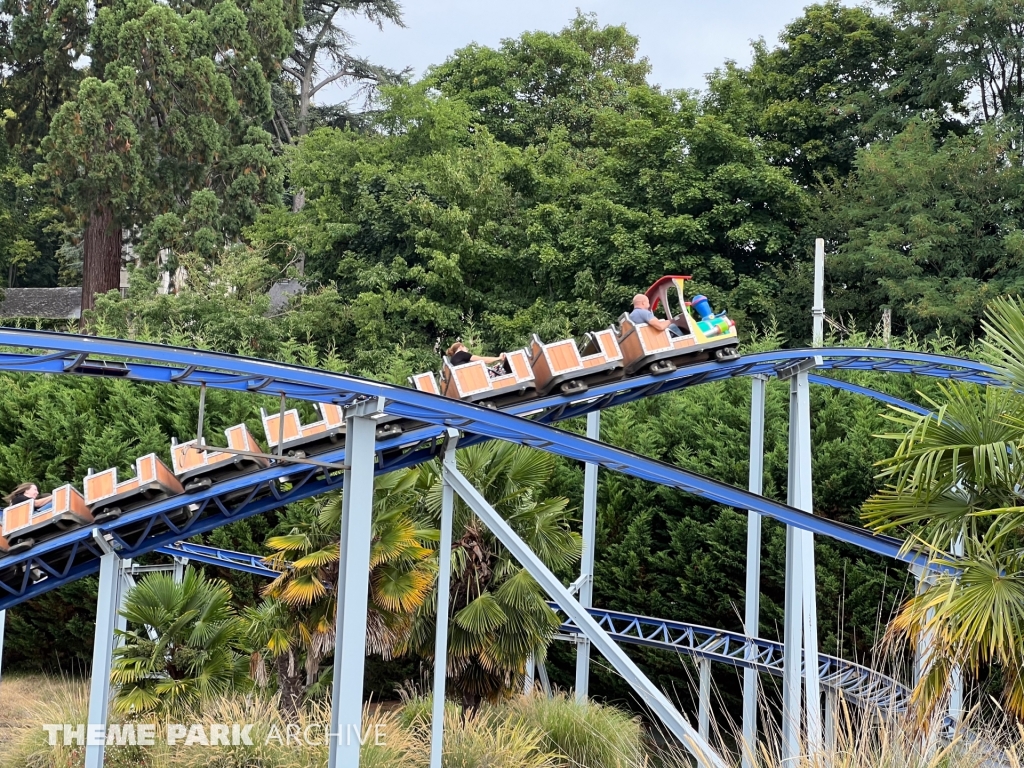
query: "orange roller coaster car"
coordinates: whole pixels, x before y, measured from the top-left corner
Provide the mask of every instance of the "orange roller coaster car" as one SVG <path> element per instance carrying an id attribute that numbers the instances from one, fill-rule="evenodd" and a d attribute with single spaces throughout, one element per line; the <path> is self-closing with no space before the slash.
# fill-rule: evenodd
<path id="1" fill-rule="evenodd" d="M 685 302 L 684 283 L 690 276 L 666 276 L 655 282 L 646 292 L 653 313 L 660 307 L 665 317 L 683 333 L 679 337 L 668 330 L 658 331 L 645 323 L 634 324 L 626 313 L 620 318 L 618 340 L 623 353 L 626 376 L 645 370 L 654 374 L 675 371 L 678 365 L 699 362 L 713 354 L 717 360 L 725 360 L 737 357 L 738 340 L 735 324 L 722 313 L 714 316 L 705 297 L 699 296 L 700 302 Z M 695 303 L 700 305 L 701 320 L 694 318 L 691 306 Z"/>
<path id="2" fill-rule="evenodd" d="M 448 357 L 443 357 L 440 388 L 433 373 L 429 372 L 414 375 L 408 378 L 409 384 L 416 389 L 433 394 L 442 394 L 450 398 L 494 406 L 517 401 L 535 394 L 537 384 L 525 349 L 506 353 L 506 362 L 509 372 L 493 377 L 486 364 L 481 360 L 473 361 L 460 365 L 452 365 Z"/>
<path id="3" fill-rule="evenodd" d="M 183 493 L 183 486 L 173 473 L 156 455 L 152 453 L 136 459 L 136 477 L 118 483 L 117 468 L 110 468 L 101 472 L 88 474 L 83 480 L 85 500 L 96 522 L 102 522 L 119 516 L 130 509 L 157 499 Z"/>
<path id="4" fill-rule="evenodd" d="M 52 499 L 40 508 L 35 508 L 35 499 L 30 499 L 3 509 L 2 531 L 9 549 L 15 550 L 26 549 L 34 545 L 36 539 L 55 533 L 92 523 L 93 518 L 81 493 L 71 485 L 63 485 L 52 492 Z"/>
<path id="5" fill-rule="evenodd" d="M 588 333 L 581 349 L 577 348 L 576 341 L 570 339 L 544 344 L 536 333 L 532 337 L 530 361 L 535 376 L 538 395 L 544 396 L 557 386 L 562 395 L 586 390 L 590 384 L 606 382 L 622 376 L 623 356 L 614 332 L 610 329 Z"/>
<path id="6" fill-rule="evenodd" d="M 534 333 L 529 352 L 519 350 L 506 354 L 512 373 L 492 379 L 484 362 L 478 361 L 454 367 L 447 358 L 443 358 L 440 387 L 432 372 L 419 373 L 409 378 L 409 384 L 418 390 L 471 402 L 500 404 L 558 392 L 569 395 L 581 393 L 594 386 L 626 376 L 667 373 L 676 370 L 677 366 L 700 362 L 712 356 L 720 361 L 737 357 L 738 337 L 734 322 L 723 313 L 714 314 L 706 297 L 697 295 L 692 301 L 685 301 L 684 284 L 689 276 L 665 276 L 656 281 L 646 292 L 652 312 L 658 310 L 681 332 L 659 331 L 645 323 L 634 324 L 624 312 L 617 326 L 589 333 L 580 348 L 572 338 L 546 344 Z"/>
<path id="7" fill-rule="evenodd" d="M 335 404 L 315 403 L 321 417 L 318 421 L 303 426 L 297 408 L 284 411 L 283 427 L 280 413 L 268 413 L 261 408 L 262 420 L 267 441 L 271 449 L 277 448 L 280 439 L 285 453 L 291 456 L 305 455 L 314 445 L 324 442 L 338 443 L 344 441 L 346 427 L 343 409 Z"/>
<path id="8" fill-rule="evenodd" d="M 228 451 L 200 444 L 198 440 L 193 440 L 180 444 L 172 437 L 171 454 L 174 475 L 183 483 L 185 491 L 193 492 L 210 487 L 212 483 L 230 476 L 255 468 L 264 468 L 270 465 L 265 457 L 240 454 L 231 451 L 245 451 L 249 453 L 263 453 L 262 449 L 244 424 L 238 424 L 225 430 Z"/>

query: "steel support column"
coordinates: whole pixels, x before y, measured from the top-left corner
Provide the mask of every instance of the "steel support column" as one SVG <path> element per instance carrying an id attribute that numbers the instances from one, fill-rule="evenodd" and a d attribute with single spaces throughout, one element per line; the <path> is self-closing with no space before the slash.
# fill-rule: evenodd
<path id="1" fill-rule="evenodd" d="M 674 707 L 664 694 L 654 685 L 569 592 L 559 580 L 461 473 L 445 467 L 444 471 L 456 492 L 576 625 L 625 679 L 660 720 L 697 759 L 699 765 L 714 768 L 726 768 L 723 760 Z"/>
<path id="2" fill-rule="evenodd" d="M 964 681 L 961 666 L 955 665 L 951 668 L 949 685 L 950 689 L 948 713 L 954 728 L 958 727 L 963 716 L 964 696 Z M 964 557 L 964 539 L 965 535 L 962 530 L 957 540 L 953 542 L 952 553 L 955 557 Z"/>
<path id="3" fill-rule="evenodd" d="M 761 541 L 761 516 L 751 509 L 748 513 L 744 633 L 749 637 L 759 637 Z M 748 490 L 761 496 L 763 489 L 764 437 L 764 416 L 767 376 L 757 375 L 752 377 Z M 757 728 L 758 696 L 758 674 L 756 668 L 749 667 L 743 669 L 743 697 L 741 761 L 742 768 L 753 768 L 755 763 Z M 756 653 L 756 645 L 750 644 L 750 654 Z"/>
<path id="4" fill-rule="evenodd" d="M 785 664 L 783 687 L 782 755 L 784 761 L 796 760 L 800 756 L 801 706 L 801 676 L 806 690 L 807 752 L 812 755 L 820 754 L 822 741 L 820 684 L 817 663 L 818 654 L 815 568 L 813 534 L 787 526 L 785 614 L 784 622 Z M 807 365 L 794 371 L 788 376 L 790 383 L 790 407 L 788 481 L 788 504 L 808 512 L 813 512 L 811 463 L 811 444 L 808 370 L 813 360 Z"/>
<path id="5" fill-rule="evenodd" d="M 838 716 L 837 705 L 837 695 L 834 689 L 828 689 L 825 695 L 825 704 L 824 727 L 825 750 L 829 753 L 834 753 L 836 746 L 836 717 Z"/>
<path id="6" fill-rule="evenodd" d="M 711 662 L 707 659 L 698 659 L 699 681 L 698 726 L 698 732 L 702 739 L 709 741 L 710 720 L 711 678 Z"/>
<path id="7" fill-rule="evenodd" d="M 132 563 L 132 559 L 122 559 L 120 562 L 120 568 L 118 582 L 117 615 L 115 621 L 115 631 L 114 648 L 118 648 L 123 642 L 123 638 L 120 633 L 127 631 L 127 620 L 122 614 L 125 606 L 125 602 L 127 595 L 134 583 L 129 570 Z M 132 579 L 130 583 L 127 579 Z"/>
<path id="8" fill-rule="evenodd" d="M 799 565 L 803 571 L 801 580 L 802 594 L 804 679 L 806 698 L 806 715 L 807 751 L 810 756 L 820 755 L 822 748 L 821 691 L 817 661 L 819 657 L 818 648 L 814 535 L 807 531 L 800 531 L 801 550 Z M 795 455 L 798 470 L 798 496 L 790 503 L 796 508 L 813 513 L 811 425 L 810 412 L 810 389 L 807 372 L 801 372 L 791 382 L 791 429 L 796 428 L 796 453 L 790 456 L 791 463 Z"/>
<path id="9" fill-rule="evenodd" d="M 378 398 L 349 407 L 346 412 L 346 467 L 344 477 L 337 607 L 328 768 L 358 768 L 362 735 L 362 695 L 365 663 L 366 625 L 368 599 L 374 479 L 376 421 L 370 416 L 383 412 L 383 398 Z"/>
<path id="10" fill-rule="evenodd" d="M 541 689 L 546 698 L 551 699 L 553 695 L 549 677 L 544 662 L 536 662 L 536 668 L 537 676 L 541 684 Z"/>
<path id="11" fill-rule="evenodd" d="M 95 730 L 100 738 L 87 743 L 85 754 L 85 768 L 102 768 L 104 759 L 105 737 L 108 725 L 110 694 L 110 678 L 114 640 L 114 632 L 118 609 L 120 568 L 119 558 L 114 551 L 107 551 L 100 560 L 97 608 L 91 676 L 87 731 L 86 737 Z M 97 536 L 102 546 L 107 543 Z M 94 535 L 100 532 L 95 528 Z"/>
<path id="12" fill-rule="evenodd" d="M 454 492 L 446 477 L 442 474 L 442 505 L 439 537 L 435 654 L 432 712 L 430 768 L 441 768 L 443 752 L 444 710 L 446 686 L 448 635 L 450 600 L 451 551 L 453 534 Z M 447 433 L 448 439 L 443 458 L 444 467 L 456 468 L 456 447 L 459 435 L 458 430 L 448 429 Z"/>
<path id="13" fill-rule="evenodd" d="M 175 556 L 173 559 L 173 579 L 175 584 L 181 584 L 184 579 L 185 568 L 186 568 L 189 561 L 185 558 Z"/>
<path id="14" fill-rule="evenodd" d="M 596 552 L 596 534 L 598 475 L 598 465 L 587 463 L 585 467 L 584 482 L 581 572 L 579 592 L 579 603 L 587 608 L 592 607 L 593 595 L 594 565 Z M 584 636 L 579 636 L 576 645 L 577 652 L 575 690 L 576 701 L 584 701 L 589 695 L 590 641 Z M 587 415 L 587 438 L 600 440 L 600 411 L 593 411 Z"/>
<path id="15" fill-rule="evenodd" d="M 799 530 L 787 525 L 786 534 L 786 567 L 785 574 L 783 691 L 781 734 L 782 738 L 781 753 L 783 764 L 798 761 L 801 752 L 800 747 L 802 659 L 802 572 L 797 562 L 800 552 Z M 790 472 L 790 482 L 794 481 L 792 466 Z"/>
<path id="16" fill-rule="evenodd" d="M 6 615 L 6 611 L 0 611 L 0 681 L 2 681 L 2 663 L 4 640 L 5 625 Z"/>

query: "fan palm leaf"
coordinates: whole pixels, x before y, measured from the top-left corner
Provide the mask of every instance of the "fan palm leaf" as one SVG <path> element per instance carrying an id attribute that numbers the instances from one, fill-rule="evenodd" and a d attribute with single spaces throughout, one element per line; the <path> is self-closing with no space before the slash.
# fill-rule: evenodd
<path id="1" fill-rule="evenodd" d="M 863 514 L 868 524 L 877 530 L 902 532 L 911 543 L 932 550 L 935 564 L 946 569 L 929 575 L 929 587 L 907 601 L 889 628 L 889 638 L 906 638 L 931 645 L 926 674 L 922 675 L 913 693 L 927 714 L 942 698 L 954 665 L 976 675 L 994 664 L 1002 670 L 1005 704 L 1010 711 L 1024 717 L 1024 686 L 1022 682 L 1020 646 L 1024 631 L 1024 552 L 1020 540 L 1024 527 L 1024 395 L 1024 301 L 1015 299 L 993 301 L 984 320 L 983 352 L 1007 387 L 980 388 L 957 382 L 940 387 L 941 396 L 931 403 L 935 415 L 919 416 L 900 411 L 890 418 L 902 430 L 885 436 L 898 443 L 893 457 L 883 463 L 881 477 L 889 483 L 865 503 Z M 947 554 L 955 540 L 962 543 L 963 555 L 954 558 Z"/>
<path id="2" fill-rule="evenodd" d="M 225 582 L 207 580 L 197 571 L 188 569 L 182 582 L 178 583 L 168 574 L 150 574 L 127 594 L 122 613 L 129 623 L 130 630 L 119 632 L 124 643 L 116 649 L 111 678 L 119 688 L 114 707 L 119 711 L 175 713 L 194 705 L 207 696 L 223 693 L 245 682 L 245 660 L 236 651 L 242 626 L 231 606 L 231 593 Z M 146 626 L 155 629 L 159 638 L 154 642 L 147 634 Z"/>

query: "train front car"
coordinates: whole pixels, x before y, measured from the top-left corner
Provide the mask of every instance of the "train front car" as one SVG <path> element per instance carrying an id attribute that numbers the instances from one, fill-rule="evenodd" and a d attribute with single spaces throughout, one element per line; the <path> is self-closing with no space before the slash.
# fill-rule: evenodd
<path id="1" fill-rule="evenodd" d="M 713 356 L 720 361 L 737 358 L 738 338 L 734 322 L 723 313 L 715 314 L 705 296 L 696 296 L 692 302 L 685 301 L 685 282 L 691 276 L 665 276 L 654 283 L 646 292 L 652 313 L 659 310 L 681 332 L 677 334 L 668 329 L 659 331 L 645 323 L 634 324 L 627 313 L 620 318 L 619 344 L 623 354 L 626 375 L 633 375 L 645 370 L 651 373 L 669 373 L 679 366 L 699 362 Z"/>

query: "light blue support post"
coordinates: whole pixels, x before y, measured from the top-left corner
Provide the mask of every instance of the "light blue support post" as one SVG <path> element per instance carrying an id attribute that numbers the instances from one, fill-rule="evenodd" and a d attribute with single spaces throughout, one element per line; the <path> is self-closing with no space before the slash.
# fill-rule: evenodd
<path id="1" fill-rule="evenodd" d="M 0 611 L 0 680 L 2 680 L 2 661 L 4 641 L 6 611 Z"/>
<path id="2" fill-rule="evenodd" d="M 97 609 L 94 642 L 86 738 L 95 729 L 96 734 L 105 736 L 108 726 L 110 691 L 110 680 L 115 626 L 118 608 L 120 574 L 121 570 L 119 558 L 102 536 L 98 528 L 92 534 L 105 552 L 100 559 Z M 104 759 L 104 739 L 100 738 L 86 745 L 85 758 L 85 768 L 102 768 Z"/>
<path id="3" fill-rule="evenodd" d="M 376 423 L 372 416 L 383 412 L 384 398 L 376 398 L 346 408 L 346 444 L 337 607 L 328 768 L 358 768 L 362 735 L 362 696 L 365 662 L 366 629 L 371 541 L 371 524 L 374 477 Z"/>
<path id="4" fill-rule="evenodd" d="M 534 689 L 536 681 L 536 666 L 533 654 L 530 654 L 526 662 L 523 690 L 523 695 L 531 695 Z"/>
<path id="5" fill-rule="evenodd" d="M 711 676 L 711 662 L 707 659 L 698 659 L 699 681 L 698 729 L 699 736 L 707 742 L 709 738 L 710 720 Z"/>
<path id="6" fill-rule="evenodd" d="M 785 575 L 783 692 L 781 732 L 782 736 L 781 754 L 783 766 L 795 765 L 800 755 L 802 636 L 802 571 L 797 561 L 800 553 L 799 530 L 787 525 L 786 534 L 786 568 Z M 794 474 L 792 465 L 788 476 L 792 484 Z"/>
<path id="7" fill-rule="evenodd" d="M 787 525 L 786 552 L 786 584 L 785 591 L 782 741 L 781 755 L 783 763 L 794 763 L 800 756 L 802 677 L 807 693 L 807 717 L 808 753 L 813 756 L 820 753 L 822 736 L 820 688 L 818 665 L 813 535 Z M 811 465 L 810 409 L 808 371 L 821 364 L 821 358 L 817 356 L 797 361 L 778 371 L 778 378 L 790 382 L 790 409 L 787 501 L 790 505 L 808 512 L 813 511 Z"/>
<path id="8" fill-rule="evenodd" d="M 454 492 L 442 473 L 442 506 L 438 558 L 437 613 L 433 691 L 430 768 L 441 768 L 443 752 L 444 710 L 446 691 L 448 625 L 450 608 L 451 549 L 453 536 Z M 447 432 L 448 438 L 443 459 L 444 466 L 455 468 L 455 453 L 459 432 L 450 428 Z"/>
<path id="9" fill-rule="evenodd" d="M 964 685 L 962 670 L 959 665 L 954 665 L 950 672 L 950 691 L 948 712 L 954 729 L 958 727 L 963 715 Z M 955 557 L 964 557 L 964 534 L 962 530 L 957 540 L 953 542 L 952 553 Z"/>
<path id="10" fill-rule="evenodd" d="M 588 609 L 593 606 L 594 565 L 596 550 L 596 531 L 598 476 L 598 465 L 587 463 L 585 467 L 583 505 L 583 539 L 579 596 L 579 603 Z M 576 645 L 577 651 L 575 693 L 577 702 L 586 700 L 589 691 L 590 640 L 581 633 L 577 637 Z M 600 410 L 587 414 L 587 438 L 600 440 Z"/>
<path id="11" fill-rule="evenodd" d="M 759 633 L 760 577 L 761 551 L 761 516 L 756 512 L 748 510 L 744 633 L 749 637 L 757 637 Z M 757 375 L 752 378 L 748 488 L 751 493 L 761 495 L 763 491 L 764 436 L 764 416 L 767 376 Z M 741 761 L 742 768 L 754 768 L 756 749 L 758 701 L 758 672 L 752 667 L 743 669 L 743 697 Z M 752 642 L 748 647 L 748 652 L 752 657 L 756 655 L 756 646 Z"/>
<path id="12" fill-rule="evenodd" d="M 553 693 L 545 664 L 542 662 L 536 662 L 536 668 L 537 676 L 540 681 L 542 691 L 547 699 L 553 698 Z"/>
<path id="13" fill-rule="evenodd" d="M 837 706 L 837 695 L 834 689 L 828 689 L 825 694 L 825 712 L 824 727 L 825 749 L 830 753 L 834 753 L 836 746 L 836 718 L 838 715 Z"/>
<path id="14" fill-rule="evenodd" d="M 127 628 L 127 619 L 122 615 L 125 605 L 127 594 L 134 585 L 134 580 L 130 573 L 132 559 L 123 559 L 120 563 L 121 567 L 118 582 L 118 612 L 115 621 L 115 634 L 114 647 L 117 648 L 122 644 L 124 638 L 117 632 L 125 632 Z"/>
<path id="15" fill-rule="evenodd" d="M 818 649 L 814 536 L 808 531 L 799 531 L 801 549 L 799 565 L 803 570 L 801 581 L 802 593 L 804 680 L 805 684 L 807 751 L 812 758 L 822 753 L 822 707 L 818 660 L 819 656 Z M 791 424 L 796 426 L 796 462 L 798 469 L 797 495 L 791 502 L 792 506 L 807 512 L 813 512 L 812 467 L 809 384 L 807 371 L 802 371 L 791 382 Z"/>

